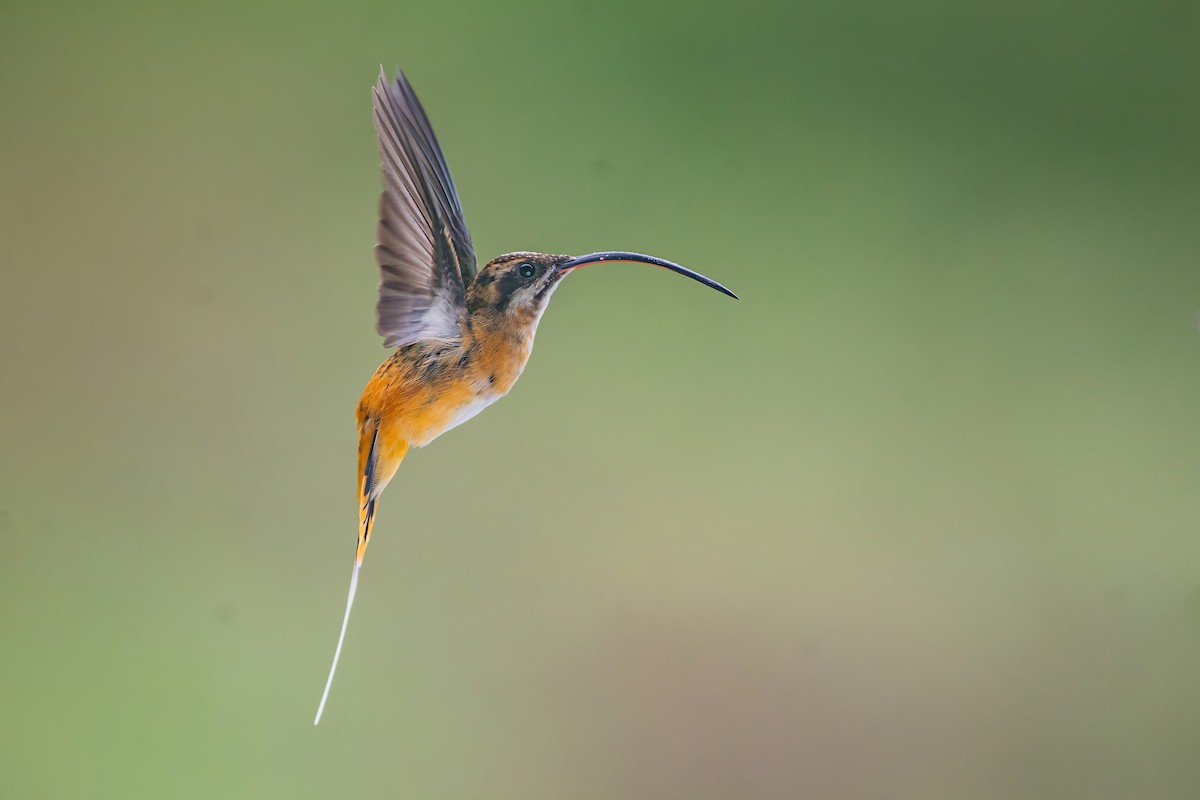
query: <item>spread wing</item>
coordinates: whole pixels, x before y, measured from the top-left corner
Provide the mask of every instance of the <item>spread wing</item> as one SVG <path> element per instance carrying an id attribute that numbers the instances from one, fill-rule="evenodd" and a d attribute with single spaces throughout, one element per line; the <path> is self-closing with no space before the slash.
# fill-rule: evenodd
<path id="1" fill-rule="evenodd" d="M 381 68 L 377 86 L 373 89 L 374 119 L 380 146 L 384 187 L 381 199 L 375 252 L 381 276 L 377 306 L 377 329 L 388 347 L 398 347 L 423 339 L 458 339 L 461 335 L 460 323 L 466 318 L 465 289 L 476 273 L 475 256 L 453 181 L 425 112 L 403 73 L 398 71 L 395 82 L 389 84 Z"/>

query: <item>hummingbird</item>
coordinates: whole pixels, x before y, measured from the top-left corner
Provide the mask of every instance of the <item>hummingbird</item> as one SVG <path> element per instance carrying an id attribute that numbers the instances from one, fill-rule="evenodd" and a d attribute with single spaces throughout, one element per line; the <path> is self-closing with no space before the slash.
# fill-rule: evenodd
<path id="1" fill-rule="evenodd" d="M 390 84 L 382 68 L 372 93 L 384 188 L 380 199 L 375 254 L 380 276 L 376 309 L 376 328 L 386 347 L 395 349 L 369 379 L 357 407 L 359 524 L 354 563 L 342 625 L 330 670 L 314 722 L 321 719 L 341 653 L 364 556 L 372 534 L 379 498 L 411 447 L 421 447 L 468 420 L 505 395 L 519 378 L 531 353 L 537 327 L 553 293 L 568 274 L 587 265 L 616 262 L 644 263 L 682 274 L 737 300 L 737 295 L 719 283 L 666 259 L 627 251 L 603 251 L 578 256 L 519 251 L 501 255 L 479 269 L 456 189 L 427 115 L 402 70 Z"/>

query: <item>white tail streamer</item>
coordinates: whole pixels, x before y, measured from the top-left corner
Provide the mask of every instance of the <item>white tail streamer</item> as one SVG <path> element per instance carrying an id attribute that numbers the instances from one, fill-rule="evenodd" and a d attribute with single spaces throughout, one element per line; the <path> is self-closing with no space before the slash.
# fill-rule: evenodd
<path id="1" fill-rule="evenodd" d="M 332 664 L 314 721 L 314 726 L 319 724 L 334 677 L 342 648 L 355 595 L 359 572 L 362 562 L 356 559 L 351 578 L 345 613 Z"/>

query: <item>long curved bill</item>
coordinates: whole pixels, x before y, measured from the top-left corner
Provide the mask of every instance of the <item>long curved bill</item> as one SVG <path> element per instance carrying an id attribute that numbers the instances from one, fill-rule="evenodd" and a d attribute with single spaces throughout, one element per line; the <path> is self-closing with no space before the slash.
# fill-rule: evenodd
<path id="1" fill-rule="evenodd" d="M 737 295 L 723 285 L 709 278 L 675 263 L 652 256 L 632 252 L 618 251 L 607 251 L 578 256 L 558 265 L 557 270 L 561 274 L 586 265 L 607 262 L 621 262 L 644 263 L 667 269 L 693 279 L 734 299 L 738 299 Z"/>

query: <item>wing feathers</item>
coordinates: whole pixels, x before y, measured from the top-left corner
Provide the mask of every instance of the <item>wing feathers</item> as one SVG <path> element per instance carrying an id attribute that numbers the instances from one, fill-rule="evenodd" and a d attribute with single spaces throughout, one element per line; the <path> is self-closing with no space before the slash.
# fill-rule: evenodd
<path id="1" fill-rule="evenodd" d="M 377 308 L 377 329 L 391 348 L 423 339 L 453 339 L 461 337 L 460 325 L 465 316 L 465 288 L 475 275 L 475 257 L 453 181 L 425 113 L 402 72 L 390 86 L 381 69 L 378 85 L 373 89 L 374 117 L 381 153 L 384 188 L 381 199 L 375 252 L 381 278 Z"/>

